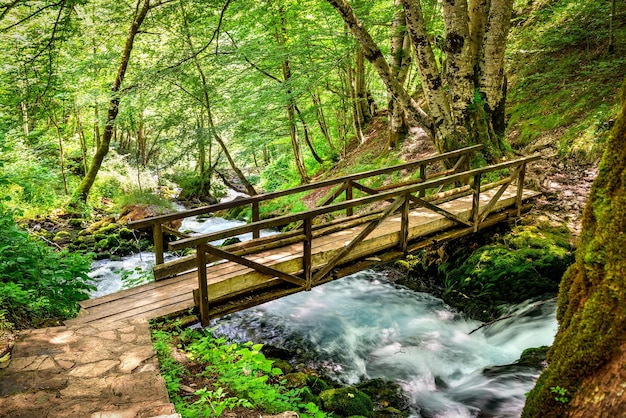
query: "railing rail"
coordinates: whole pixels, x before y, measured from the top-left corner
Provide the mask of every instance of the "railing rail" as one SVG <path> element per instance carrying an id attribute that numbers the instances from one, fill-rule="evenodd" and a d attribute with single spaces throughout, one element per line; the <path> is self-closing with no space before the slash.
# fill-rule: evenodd
<path id="1" fill-rule="evenodd" d="M 251 206 L 251 223 L 256 225 L 260 219 L 260 207 L 261 203 L 281 197 L 330 186 L 341 185 L 321 206 L 329 205 L 335 201 L 343 194 L 348 202 L 353 200 L 354 189 L 367 193 L 372 193 L 390 188 L 406 187 L 457 172 L 469 169 L 471 155 L 483 145 L 476 145 L 427 158 L 393 166 L 354 174 L 304 185 L 285 190 L 273 192 L 193 209 L 129 222 L 128 226 L 137 230 L 152 226 L 156 266 L 164 264 L 164 239 L 163 234 L 169 230 L 165 224 L 173 221 L 195 216 L 212 213 L 244 206 Z M 376 190 L 360 184 L 357 181 L 404 170 L 419 170 L 419 178 L 398 184 L 386 186 Z M 452 168 L 428 174 L 427 170 L 430 166 L 446 161 Z M 253 238 L 257 238 L 261 235 L 259 228 L 251 228 Z M 345 210 L 348 217 L 353 214 L 353 206 L 346 206 Z"/>

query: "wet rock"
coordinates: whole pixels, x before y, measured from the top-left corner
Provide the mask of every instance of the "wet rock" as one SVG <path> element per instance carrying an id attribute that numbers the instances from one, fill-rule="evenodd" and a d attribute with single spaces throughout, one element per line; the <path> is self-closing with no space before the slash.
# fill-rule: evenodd
<path id="1" fill-rule="evenodd" d="M 373 411 L 374 406 L 372 401 L 366 394 L 354 387 L 349 386 L 345 387 L 326 390 L 320 394 L 324 409 L 345 417 L 356 416 L 371 416 Z"/>

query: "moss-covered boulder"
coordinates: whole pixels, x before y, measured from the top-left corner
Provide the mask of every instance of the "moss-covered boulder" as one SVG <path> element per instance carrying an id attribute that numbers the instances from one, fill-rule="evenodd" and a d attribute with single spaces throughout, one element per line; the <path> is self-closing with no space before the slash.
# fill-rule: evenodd
<path id="1" fill-rule="evenodd" d="M 373 403 L 376 412 L 376 416 L 387 417 L 408 417 L 410 414 L 410 402 L 399 384 L 395 382 L 379 378 L 368 380 L 358 385 L 357 388 L 369 396 Z"/>
<path id="2" fill-rule="evenodd" d="M 476 249 L 468 256 L 457 258 L 442 264 L 439 269 L 444 281 L 443 299 L 448 303 L 462 310 L 475 318 L 487 321 L 496 318 L 502 314 L 500 307 L 507 304 L 519 303 L 525 300 L 556 295 L 562 275 L 573 260 L 573 250 L 570 244 L 570 232 L 564 225 L 554 223 L 544 216 L 539 216 L 528 223 L 514 227 L 510 232 L 502 235 L 494 242 Z"/>
<path id="3" fill-rule="evenodd" d="M 373 402 L 366 394 L 352 386 L 345 387 L 323 391 L 320 395 L 324 409 L 345 417 L 358 416 L 370 417 L 373 413 Z"/>

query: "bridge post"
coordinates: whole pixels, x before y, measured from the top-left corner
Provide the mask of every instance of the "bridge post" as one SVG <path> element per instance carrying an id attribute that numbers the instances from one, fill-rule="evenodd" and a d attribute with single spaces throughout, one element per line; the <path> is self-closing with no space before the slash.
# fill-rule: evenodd
<path id="1" fill-rule="evenodd" d="M 159 265 L 164 263 L 164 253 L 163 232 L 162 223 L 157 222 L 153 226 L 153 236 L 155 259 L 155 264 Z"/>
<path id="2" fill-rule="evenodd" d="M 474 232 L 478 231 L 479 222 L 480 206 L 480 200 L 481 178 L 481 174 L 479 173 L 474 176 L 473 185 L 474 189 L 471 214 L 470 215 L 470 219 L 474 226 Z"/>
<path id="3" fill-rule="evenodd" d="M 312 233 L 312 219 L 307 217 L 303 222 L 303 230 L 305 238 L 303 242 L 303 273 L 305 281 L 305 290 L 310 292 L 312 285 L 312 242 L 313 238 Z"/>
<path id="4" fill-rule="evenodd" d="M 410 194 L 408 193 L 404 195 L 404 201 L 402 205 L 401 223 L 400 230 L 400 248 L 406 257 L 408 253 L 408 246 L 409 224 L 410 198 Z"/>
<path id="5" fill-rule="evenodd" d="M 420 172 L 419 174 L 421 182 L 425 182 L 427 180 L 426 171 L 426 167 L 424 164 L 420 164 L 419 167 Z M 421 189 L 418 193 L 418 197 L 422 198 L 426 196 L 426 191 L 425 189 Z"/>
<path id="6" fill-rule="evenodd" d="M 198 304 L 201 324 L 204 328 L 209 325 L 209 312 L 208 289 L 206 265 L 206 244 L 199 244 L 197 247 L 197 255 L 196 253 L 198 271 L 197 269 L 199 291 Z"/>
<path id="7" fill-rule="evenodd" d="M 353 198 L 353 188 L 352 181 L 348 180 L 346 184 L 346 201 L 352 200 Z M 348 207 L 347 209 L 346 207 L 346 216 L 348 216 L 348 217 L 353 215 L 353 209 L 352 207 Z"/>
<path id="8" fill-rule="evenodd" d="M 256 200 L 252 202 L 252 222 L 256 222 L 260 220 L 259 207 L 259 202 L 260 201 Z M 257 229 L 252 232 L 252 235 L 253 239 L 259 238 L 260 236 L 260 231 Z"/>
<path id="9" fill-rule="evenodd" d="M 524 184 L 526 167 L 526 163 L 524 162 L 521 167 L 518 174 L 517 195 L 516 199 L 517 217 L 521 217 L 522 206 L 523 188 Z"/>

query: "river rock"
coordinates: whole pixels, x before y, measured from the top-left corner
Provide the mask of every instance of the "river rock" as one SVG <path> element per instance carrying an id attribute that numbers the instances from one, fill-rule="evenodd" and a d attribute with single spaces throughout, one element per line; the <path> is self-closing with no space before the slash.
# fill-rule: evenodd
<path id="1" fill-rule="evenodd" d="M 374 408 L 372 400 L 364 393 L 356 388 L 351 386 L 326 390 L 320 394 L 324 409 L 345 417 L 358 416 L 371 416 Z"/>

